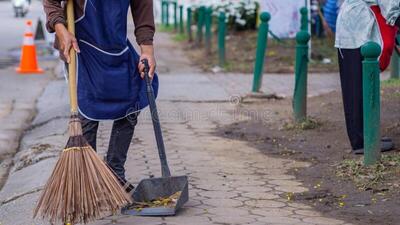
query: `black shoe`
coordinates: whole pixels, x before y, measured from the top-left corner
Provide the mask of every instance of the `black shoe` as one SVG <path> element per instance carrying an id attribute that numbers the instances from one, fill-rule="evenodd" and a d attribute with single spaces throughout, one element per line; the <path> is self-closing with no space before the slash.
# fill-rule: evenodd
<path id="1" fill-rule="evenodd" d="M 387 152 L 393 150 L 394 150 L 394 144 L 391 140 L 390 138 L 382 138 L 381 143 L 381 152 Z M 364 154 L 364 149 L 362 148 L 363 149 L 359 149 L 353 150 L 353 154 L 357 155 L 361 155 Z"/>
<path id="2" fill-rule="evenodd" d="M 364 153 L 364 149 L 363 148 L 361 149 L 357 149 L 352 151 L 353 154 L 358 155 L 363 155 Z"/>
<path id="3" fill-rule="evenodd" d="M 381 152 L 385 152 L 389 151 L 394 150 L 394 146 L 395 147 L 393 142 L 389 139 L 389 141 L 381 141 Z"/>

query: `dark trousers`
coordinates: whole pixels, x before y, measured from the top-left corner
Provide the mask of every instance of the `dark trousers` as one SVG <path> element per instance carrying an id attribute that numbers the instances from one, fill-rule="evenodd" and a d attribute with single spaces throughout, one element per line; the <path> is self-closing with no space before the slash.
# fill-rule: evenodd
<path id="1" fill-rule="evenodd" d="M 106 161 L 109 166 L 113 169 L 115 173 L 119 176 L 120 180 L 125 181 L 125 171 L 124 166 L 127 158 L 127 154 L 133 135 L 135 127 L 137 123 L 137 117 L 139 113 L 134 113 L 122 119 L 114 121 L 112 128 L 108 150 L 106 157 Z M 93 148 L 96 151 L 96 143 L 97 133 L 99 122 L 90 120 L 82 116 L 80 116 L 82 123 L 83 134 L 86 139 Z"/>
<path id="2" fill-rule="evenodd" d="M 363 59 L 361 53 L 360 48 L 356 49 L 342 49 L 338 50 L 339 66 L 343 101 L 346 125 L 347 129 L 348 136 L 353 150 L 362 149 L 364 140 L 363 137 L 363 112 L 362 67 L 362 61 Z"/>

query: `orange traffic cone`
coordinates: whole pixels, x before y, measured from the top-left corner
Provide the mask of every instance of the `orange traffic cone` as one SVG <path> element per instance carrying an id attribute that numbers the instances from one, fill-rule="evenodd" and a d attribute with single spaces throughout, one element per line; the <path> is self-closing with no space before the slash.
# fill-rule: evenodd
<path id="1" fill-rule="evenodd" d="M 36 48 L 34 42 L 34 36 L 32 30 L 32 21 L 28 20 L 26 24 L 27 25 L 26 30 L 24 36 L 23 47 L 22 45 L 21 59 L 20 66 L 15 70 L 19 73 L 43 73 L 43 70 L 38 67 L 37 59 L 36 54 Z"/>

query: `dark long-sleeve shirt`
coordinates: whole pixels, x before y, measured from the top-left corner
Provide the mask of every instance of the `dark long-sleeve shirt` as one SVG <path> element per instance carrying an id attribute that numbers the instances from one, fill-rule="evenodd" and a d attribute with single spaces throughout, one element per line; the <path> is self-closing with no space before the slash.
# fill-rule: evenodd
<path id="1" fill-rule="evenodd" d="M 136 40 L 139 45 L 150 45 L 153 43 L 153 39 L 155 31 L 154 17 L 153 10 L 153 0 L 130 0 L 131 4 L 131 9 L 135 26 L 135 32 Z M 44 0 L 43 3 L 44 9 L 46 16 L 46 26 L 49 32 L 55 32 L 55 24 L 60 23 L 66 24 L 66 18 L 64 8 L 64 1 L 60 0 Z M 77 19 L 83 15 L 84 11 L 85 0 L 74 0 L 75 12 Z"/>

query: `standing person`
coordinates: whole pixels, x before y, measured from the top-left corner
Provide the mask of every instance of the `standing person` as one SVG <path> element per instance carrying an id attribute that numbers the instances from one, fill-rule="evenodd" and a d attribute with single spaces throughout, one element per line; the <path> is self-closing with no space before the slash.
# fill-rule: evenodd
<path id="1" fill-rule="evenodd" d="M 72 35 L 66 28 L 66 19 L 64 15 L 63 0 L 44 0 L 43 4 L 47 19 L 46 24 L 48 31 L 56 33 L 56 47 L 60 52 L 61 57 L 66 63 L 70 62 L 69 52 L 72 47 L 77 52 L 78 102 L 80 115 L 82 122 L 83 133 L 91 146 L 96 150 L 96 139 L 98 127 L 100 120 L 114 120 L 106 160 L 108 164 L 118 176 L 122 184 L 126 183 L 124 166 L 127 156 L 127 152 L 129 147 L 140 110 L 148 105 L 146 94 L 146 84 L 143 78 L 144 65 L 140 61 L 145 58 L 149 62 L 153 88 L 157 93 L 158 87 L 158 80 L 154 73 L 156 64 L 154 56 L 153 39 L 155 31 L 152 0 L 74 0 L 75 6 L 75 13 L 76 35 Z M 141 55 L 137 54 L 127 37 L 127 18 L 129 6 L 131 10 L 135 26 L 135 34 L 137 43 L 140 47 Z"/>
<path id="2" fill-rule="evenodd" d="M 338 53 L 341 83 L 344 109 L 347 131 L 354 154 L 363 154 L 364 143 L 363 132 L 362 66 L 361 46 L 369 41 L 373 41 L 381 45 L 382 51 L 379 61 L 381 71 L 383 71 L 388 67 L 395 44 L 395 38 L 397 31 L 400 26 L 400 0 L 345 0 L 341 7 L 338 17 L 336 34 L 335 47 L 338 48 Z M 393 142 L 388 138 L 383 138 L 381 142 L 381 151 L 387 151 L 392 150 L 394 146 Z"/>

